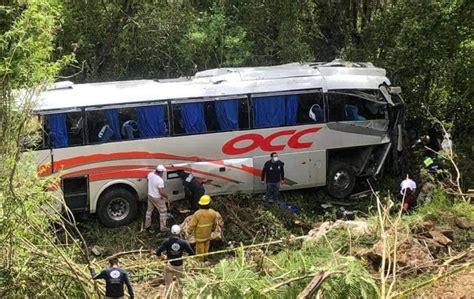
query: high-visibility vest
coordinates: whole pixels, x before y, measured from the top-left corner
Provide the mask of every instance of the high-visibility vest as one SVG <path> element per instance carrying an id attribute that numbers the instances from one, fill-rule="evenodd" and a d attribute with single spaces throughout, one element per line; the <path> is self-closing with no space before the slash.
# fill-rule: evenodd
<path id="1" fill-rule="evenodd" d="M 427 167 L 428 167 L 434 163 L 435 162 L 431 159 L 433 158 L 427 157 L 423 160 L 423 162 L 426 168 Z"/>

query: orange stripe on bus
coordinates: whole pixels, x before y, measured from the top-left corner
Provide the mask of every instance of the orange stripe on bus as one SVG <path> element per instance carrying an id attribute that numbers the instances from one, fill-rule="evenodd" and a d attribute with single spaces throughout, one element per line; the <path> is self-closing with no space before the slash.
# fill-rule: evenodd
<path id="1" fill-rule="evenodd" d="M 101 154 L 94 154 L 86 156 L 80 156 L 68 159 L 61 160 L 54 162 L 54 170 L 62 170 L 71 168 L 83 165 L 96 163 L 108 161 L 120 160 L 139 159 L 166 159 L 173 160 L 192 161 L 197 162 L 202 161 L 206 161 L 206 159 L 203 159 L 196 156 L 189 156 L 189 157 L 163 153 L 135 152 L 117 152 L 119 153 Z"/>
<path id="2" fill-rule="evenodd" d="M 85 169 L 65 174 L 63 177 L 64 178 L 82 175 L 89 175 L 89 179 L 92 181 L 108 179 L 119 178 L 146 178 L 149 172 L 156 168 L 154 165 L 118 165 L 116 166 L 110 166 L 94 168 Z M 223 180 L 235 183 L 241 183 L 240 181 L 236 180 L 226 177 L 203 171 L 180 166 L 167 166 L 167 168 L 171 170 L 180 169 L 186 171 L 213 177 Z M 126 176 L 127 172 L 131 176 Z"/>
<path id="3" fill-rule="evenodd" d="M 162 153 L 136 152 L 118 152 L 120 153 L 102 154 L 95 154 L 87 156 L 82 156 L 61 160 L 54 162 L 54 168 L 56 171 L 63 170 L 85 165 L 108 161 L 136 159 L 166 159 L 187 161 L 194 162 L 198 162 L 203 161 L 239 170 L 257 176 L 261 176 L 261 170 L 251 166 L 243 165 L 239 167 L 225 164 L 223 160 L 212 160 L 195 156 L 179 156 L 170 154 Z M 121 169 L 140 168 L 146 167 L 150 169 L 154 169 L 154 166 L 135 165 L 133 166 L 121 166 L 99 167 L 94 169 L 101 171 L 117 170 L 117 167 Z M 43 164 L 38 167 L 38 176 L 49 176 L 52 172 L 51 164 Z M 84 170 L 67 173 L 66 177 L 79 174 L 87 174 L 88 172 L 84 173 Z"/>

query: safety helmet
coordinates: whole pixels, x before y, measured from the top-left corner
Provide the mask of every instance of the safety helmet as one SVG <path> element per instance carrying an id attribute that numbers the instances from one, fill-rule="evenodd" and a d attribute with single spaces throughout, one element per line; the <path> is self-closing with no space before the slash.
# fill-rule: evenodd
<path id="1" fill-rule="evenodd" d="M 180 226 L 175 224 L 175 226 L 174 224 L 171 228 L 171 234 L 175 235 L 179 235 L 181 231 L 181 227 Z"/>
<path id="2" fill-rule="evenodd" d="M 199 201 L 199 205 L 206 206 L 204 205 L 209 205 L 211 201 L 211 197 L 208 195 L 205 195 L 201 196 Z"/>
<path id="3" fill-rule="evenodd" d="M 156 167 L 156 171 L 161 172 L 165 172 L 166 170 L 166 168 L 162 165 L 161 164 Z"/>

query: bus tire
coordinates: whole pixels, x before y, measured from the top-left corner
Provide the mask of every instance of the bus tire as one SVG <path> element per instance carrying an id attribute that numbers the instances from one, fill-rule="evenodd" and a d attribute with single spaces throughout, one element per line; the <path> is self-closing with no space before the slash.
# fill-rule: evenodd
<path id="1" fill-rule="evenodd" d="M 115 188 L 105 192 L 100 198 L 97 209 L 97 214 L 100 221 L 105 227 L 117 227 L 126 225 L 132 222 L 136 218 L 138 211 L 138 206 L 136 197 L 130 191 L 123 188 Z"/>
<path id="2" fill-rule="evenodd" d="M 356 180 L 356 176 L 354 171 L 352 167 L 346 163 L 340 161 L 336 161 L 331 163 L 328 171 L 327 182 L 327 190 L 329 194 L 333 197 L 338 199 L 342 199 L 348 197 L 352 192 L 354 188 Z"/>

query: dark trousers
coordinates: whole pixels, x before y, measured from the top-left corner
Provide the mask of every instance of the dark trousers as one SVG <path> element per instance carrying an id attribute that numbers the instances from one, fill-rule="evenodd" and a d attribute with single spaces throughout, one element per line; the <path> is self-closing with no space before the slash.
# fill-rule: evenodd
<path id="1" fill-rule="evenodd" d="M 267 182 L 266 187 L 265 199 L 265 203 L 270 203 L 276 200 L 280 200 L 281 198 L 279 190 L 280 190 L 280 183 L 271 183 Z"/>
<path id="2" fill-rule="evenodd" d="M 205 193 L 203 190 L 200 190 L 200 191 L 193 193 L 190 192 L 187 197 L 190 205 L 190 207 L 193 211 L 197 211 L 199 208 L 199 207 L 198 203 L 200 199 Z"/>

